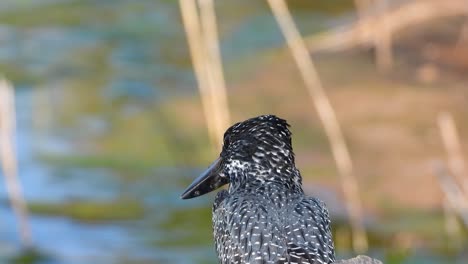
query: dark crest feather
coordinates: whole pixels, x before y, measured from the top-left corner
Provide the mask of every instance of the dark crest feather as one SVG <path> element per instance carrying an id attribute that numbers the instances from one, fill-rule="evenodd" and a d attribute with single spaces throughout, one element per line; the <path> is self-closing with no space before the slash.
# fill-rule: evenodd
<path id="1" fill-rule="evenodd" d="M 268 144 L 284 145 L 287 149 L 291 149 L 291 133 L 289 129 L 290 126 L 287 121 L 274 115 L 264 115 L 256 117 L 235 124 L 226 131 L 224 135 L 224 139 L 223 150 L 228 149 L 231 143 L 240 140 L 255 142 L 259 141 Z"/>

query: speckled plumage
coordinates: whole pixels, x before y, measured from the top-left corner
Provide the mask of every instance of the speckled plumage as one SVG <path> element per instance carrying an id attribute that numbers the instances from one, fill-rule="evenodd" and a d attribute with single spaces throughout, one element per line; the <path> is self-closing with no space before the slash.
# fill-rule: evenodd
<path id="1" fill-rule="evenodd" d="M 295 165 L 291 142 L 291 134 L 286 121 L 271 114 L 250 119 L 232 126 L 225 132 L 223 149 L 221 153 L 218 177 L 224 182 L 230 182 L 229 189 L 220 191 L 217 195 L 213 207 L 213 224 L 216 249 L 221 264 L 240 263 L 260 264 L 267 263 L 334 263 L 334 249 L 330 226 L 330 219 L 325 204 L 318 199 L 305 196 L 301 186 L 302 182 L 301 176 Z"/>

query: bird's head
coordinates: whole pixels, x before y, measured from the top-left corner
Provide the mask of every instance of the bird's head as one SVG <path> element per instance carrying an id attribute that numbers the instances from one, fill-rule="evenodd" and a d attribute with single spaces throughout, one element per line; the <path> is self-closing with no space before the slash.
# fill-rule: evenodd
<path id="1" fill-rule="evenodd" d="M 212 191 L 223 185 L 230 183 L 231 185 L 230 189 L 237 187 L 250 182 L 283 181 L 300 186 L 301 182 L 301 178 L 294 165 L 294 155 L 292 150 L 291 137 L 291 133 L 288 128 L 289 124 L 284 120 L 273 115 L 263 115 L 237 123 L 232 126 L 225 132 L 223 146 L 220 156 L 185 190 L 181 197 L 187 199 L 196 197 Z"/>

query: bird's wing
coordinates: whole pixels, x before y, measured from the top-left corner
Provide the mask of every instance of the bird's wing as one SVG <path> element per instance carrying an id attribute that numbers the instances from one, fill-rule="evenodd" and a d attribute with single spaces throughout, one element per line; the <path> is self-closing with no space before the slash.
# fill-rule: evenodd
<path id="1" fill-rule="evenodd" d="M 252 264 L 283 263 L 277 261 L 286 260 L 286 245 L 282 243 L 280 223 L 278 214 L 260 203 L 254 203 L 255 199 L 251 199 L 248 197 L 228 197 L 221 202 L 213 212 L 213 224 L 216 248 L 219 259 L 223 264 L 232 263 L 248 263 Z"/>
<path id="2" fill-rule="evenodd" d="M 266 206 L 261 203 L 254 203 L 255 199 L 231 197 L 227 197 L 228 193 L 218 194 L 213 213 L 213 223 L 216 249 L 221 263 L 247 263 L 255 264 L 272 263 L 277 264 L 286 263 L 319 264 L 332 263 L 334 259 L 334 250 L 330 227 L 330 221 L 326 207 L 320 200 L 312 198 L 304 198 L 284 214 Z"/>
<path id="3" fill-rule="evenodd" d="M 220 190 L 216 195 L 212 210 L 212 220 L 215 243 L 216 250 L 218 255 L 218 259 L 224 263 L 223 257 L 227 256 L 228 252 L 232 249 L 229 247 L 225 247 L 224 245 L 230 244 L 230 238 L 226 224 L 228 214 L 226 210 L 225 202 L 229 195 L 228 191 L 224 190 Z"/>
<path id="4" fill-rule="evenodd" d="M 330 263 L 334 262 L 334 248 L 330 225 L 331 224 L 328 211 L 324 203 L 318 199 L 306 197 L 302 199 L 287 213 L 288 223 L 284 228 L 285 240 L 287 241 L 288 253 L 291 262 L 304 263 Z"/>
<path id="5" fill-rule="evenodd" d="M 227 208 L 230 203 L 225 201 L 229 199 L 229 193 L 225 190 L 221 190 L 216 196 L 212 211 L 213 213 L 212 219 L 213 225 L 213 229 L 215 241 L 215 245 L 218 256 L 218 258 L 222 264 L 229 263 L 242 263 L 241 260 L 242 253 L 240 252 L 240 248 L 234 237 L 231 233 L 228 222 L 230 218 L 231 213 L 228 213 L 229 208 Z"/>

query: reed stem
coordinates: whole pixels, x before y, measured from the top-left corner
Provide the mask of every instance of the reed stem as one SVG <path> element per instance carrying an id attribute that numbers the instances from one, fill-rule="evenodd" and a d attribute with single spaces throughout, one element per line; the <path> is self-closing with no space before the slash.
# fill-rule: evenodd
<path id="1" fill-rule="evenodd" d="M 216 19 L 213 0 L 199 0 L 200 10 L 199 14 L 196 0 L 180 0 L 180 4 L 182 19 L 185 29 L 195 73 L 197 80 L 202 102 L 205 117 L 211 142 L 215 150 L 220 150 L 222 146 L 223 133 L 227 128 L 230 121 L 225 82 L 223 74 L 216 22 Z"/>
<path id="2" fill-rule="evenodd" d="M 24 247 L 32 247 L 32 237 L 29 222 L 28 210 L 24 199 L 21 186 L 19 182 L 18 173 L 18 167 L 16 155 L 15 137 L 16 133 L 16 121 L 14 90 L 11 84 L 6 79 L 0 79 L 0 144 L 1 162 L 5 178 L 7 191 L 11 205 L 18 222 L 18 227 L 22 243 Z"/>

